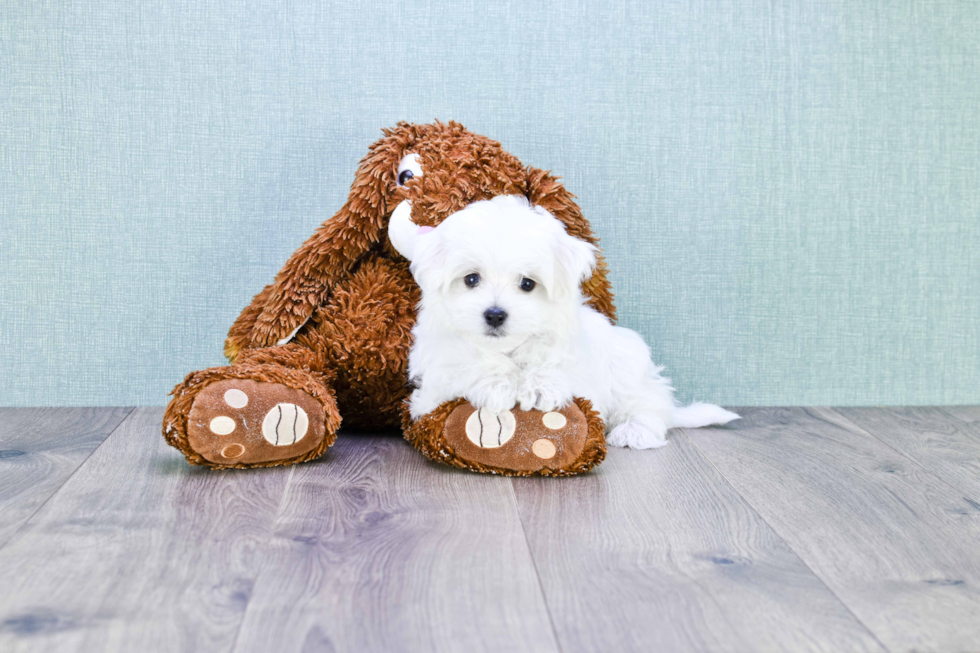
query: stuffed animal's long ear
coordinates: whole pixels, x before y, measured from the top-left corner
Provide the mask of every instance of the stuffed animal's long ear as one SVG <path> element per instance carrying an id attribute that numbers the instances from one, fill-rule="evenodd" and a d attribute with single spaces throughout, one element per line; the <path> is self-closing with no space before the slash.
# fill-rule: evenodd
<path id="1" fill-rule="evenodd" d="M 388 137 L 375 143 L 360 165 L 346 203 L 334 216 L 323 223 L 314 233 L 288 260 L 272 284 L 260 293 L 242 313 L 231 329 L 225 346 L 226 354 L 233 360 L 241 349 L 271 346 L 285 343 L 309 320 L 315 309 L 327 299 L 334 285 L 360 258 L 381 241 L 384 235 L 383 223 L 388 209 L 388 190 L 393 184 L 394 168 L 405 139 L 401 133 L 385 132 Z M 409 126 L 399 124 L 402 131 Z"/>
<path id="2" fill-rule="evenodd" d="M 567 191 L 556 176 L 551 175 L 549 171 L 527 167 L 527 187 L 526 194 L 532 205 L 542 207 L 565 225 L 567 233 L 588 243 L 598 246 L 599 242 L 593 233 L 590 224 L 583 216 L 571 193 Z M 582 283 L 582 291 L 589 299 L 588 304 L 615 321 L 615 308 L 610 284 L 607 278 L 607 269 L 600 250 L 597 250 L 595 269 L 591 276 Z"/>

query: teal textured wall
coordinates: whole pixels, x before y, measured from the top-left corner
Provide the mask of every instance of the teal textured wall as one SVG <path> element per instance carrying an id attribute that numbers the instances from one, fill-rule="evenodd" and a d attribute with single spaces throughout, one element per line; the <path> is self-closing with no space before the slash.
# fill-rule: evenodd
<path id="1" fill-rule="evenodd" d="M 168 390 L 190 370 L 222 363 L 221 344 L 232 319 L 315 227 L 341 206 L 358 160 L 383 127 L 404 120 L 454 119 L 503 143 L 525 162 L 562 174 L 604 242 L 624 324 L 642 331 L 684 397 L 734 404 L 900 404 L 980 402 L 980 7 L 973 1 L 723 2 L 320 2 L 58 2 L 4 0 L 0 16 L 0 404 L 163 404 Z"/>

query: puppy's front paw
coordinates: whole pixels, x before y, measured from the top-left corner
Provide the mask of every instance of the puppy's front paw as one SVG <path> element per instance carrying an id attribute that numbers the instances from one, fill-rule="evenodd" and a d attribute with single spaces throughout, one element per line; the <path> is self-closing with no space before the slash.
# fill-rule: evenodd
<path id="1" fill-rule="evenodd" d="M 411 395 L 409 401 L 410 416 L 414 419 L 418 419 L 422 416 L 431 412 L 447 399 L 444 397 L 420 388 L 414 391 Z"/>
<path id="2" fill-rule="evenodd" d="M 494 413 L 498 413 L 512 408 L 517 404 L 516 390 L 513 384 L 507 379 L 488 377 L 482 381 L 464 396 L 472 405 L 478 408 L 484 408 Z"/>
<path id="3" fill-rule="evenodd" d="M 534 409 L 544 412 L 552 412 L 569 405 L 572 399 L 572 392 L 555 380 L 539 376 L 534 376 L 526 379 L 517 396 L 517 400 L 522 410 L 527 411 Z"/>
<path id="4" fill-rule="evenodd" d="M 607 437 L 607 443 L 613 446 L 641 449 L 658 448 L 667 444 L 666 436 L 667 426 L 662 419 L 648 415 L 635 415 L 613 428 Z"/>
<path id="5" fill-rule="evenodd" d="M 555 411 L 566 406 L 570 403 L 571 397 L 557 388 L 545 387 L 524 390 L 518 396 L 518 402 L 523 411 L 527 411 L 535 409 L 545 413 Z"/>

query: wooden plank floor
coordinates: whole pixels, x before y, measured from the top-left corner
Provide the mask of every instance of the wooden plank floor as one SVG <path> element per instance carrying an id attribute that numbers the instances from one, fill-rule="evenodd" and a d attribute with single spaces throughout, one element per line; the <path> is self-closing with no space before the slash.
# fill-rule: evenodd
<path id="1" fill-rule="evenodd" d="M 4 544 L 34 513 L 77 469 L 121 422 L 132 409 L 126 408 L 48 408 L 44 409 L 0 409 L 0 522 L 0 547 Z"/>
<path id="2" fill-rule="evenodd" d="M 0 409 L 0 651 L 980 651 L 980 408 L 954 407 L 885 409 L 745 409 L 744 418 L 725 428 L 672 431 L 670 447 L 651 451 L 611 450 L 607 462 L 588 476 L 566 479 L 511 479 L 473 474 L 431 464 L 395 434 L 344 434 L 322 460 L 293 467 L 227 473 L 191 467 L 159 437 L 162 409 Z"/>

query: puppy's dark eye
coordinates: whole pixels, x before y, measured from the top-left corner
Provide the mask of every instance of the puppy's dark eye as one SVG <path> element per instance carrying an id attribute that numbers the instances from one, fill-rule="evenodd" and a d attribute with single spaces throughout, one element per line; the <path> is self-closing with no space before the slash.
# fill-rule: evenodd
<path id="1" fill-rule="evenodd" d="M 467 287 L 472 288 L 476 287 L 480 281 L 480 274 L 473 273 L 464 277 L 464 282 Z"/>
<path id="2" fill-rule="evenodd" d="M 409 180 L 414 178 L 414 173 L 410 170 L 404 170 L 398 175 L 398 179 L 397 181 L 399 186 L 404 186 L 407 182 Z"/>
<path id="3" fill-rule="evenodd" d="M 524 277 L 520 283 L 520 289 L 525 292 L 530 292 L 535 288 L 536 284 L 534 280 Z"/>

